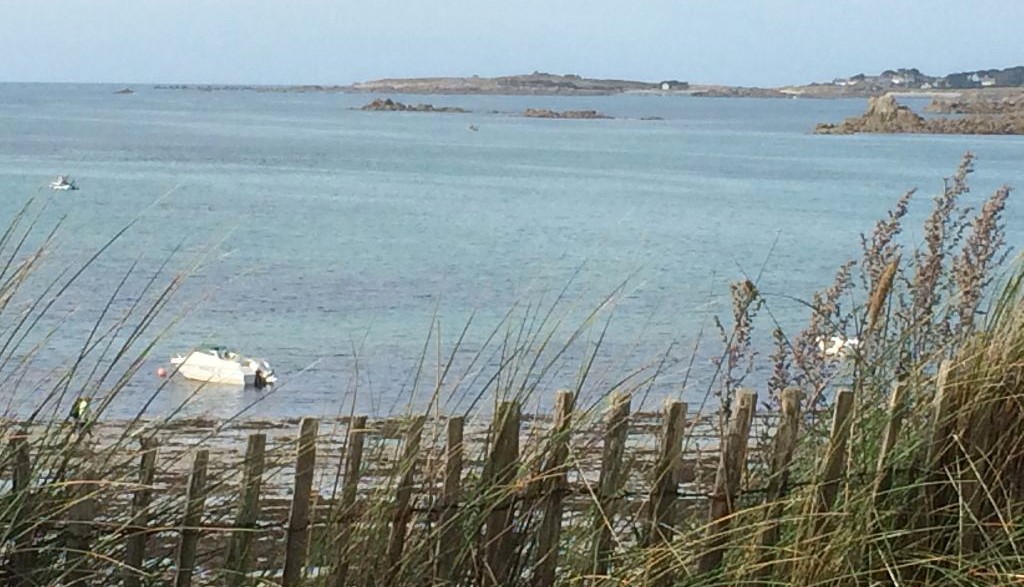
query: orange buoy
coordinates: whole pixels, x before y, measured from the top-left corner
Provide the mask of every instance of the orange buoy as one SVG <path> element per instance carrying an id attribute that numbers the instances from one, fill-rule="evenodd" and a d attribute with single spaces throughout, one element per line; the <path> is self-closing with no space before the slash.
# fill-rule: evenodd
<path id="1" fill-rule="evenodd" d="M 158 377 L 163 378 L 167 376 L 167 372 L 165 368 L 161 367 L 157 369 L 156 374 Z"/>

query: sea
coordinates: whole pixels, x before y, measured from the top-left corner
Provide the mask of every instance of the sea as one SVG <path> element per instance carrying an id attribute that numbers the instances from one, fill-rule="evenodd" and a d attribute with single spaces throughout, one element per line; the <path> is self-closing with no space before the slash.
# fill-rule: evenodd
<path id="1" fill-rule="evenodd" d="M 860 254 L 861 240 L 907 190 L 918 188 L 902 238 L 910 248 L 921 241 L 921 220 L 967 150 L 978 157 L 966 202 L 976 206 L 1001 185 L 1024 186 L 1024 137 L 899 135 L 821 136 L 811 133 L 817 122 L 836 122 L 864 111 L 864 100 L 722 99 L 672 95 L 558 96 L 385 96 L 404 102 L 463 107 L 468 113 L 360 112 L 372 94 L 167 90 L 139 84 L 129 96 L 108 85 L 0 84 L 0 230 L 18 223 L 1 250 L 6 277 L 39 246 L 47 251 L 0 312 L 0 408 L 6 416 L 61 414 L 70 397 L 88 394 L 109 418 L 151 417 L 276 418 L 362 413 L 379 416 L 424 409 L 457 414 L 489 409 L 497 397 L 521 392 L 526 409 L 543 409 L 557 389 L 578 390 L 582 401 L 595 403 L 610 390 L 634 391 L 638 408 L 656 409 L 665 397 L 712 403 L 722 339 L 716 321 L 731 328 L 730 284 L 743 279 L 755 283 L 765 302 L 754 326 L 752 387 L 763 381 L 774 327 L 796 334 L 807 321 L 809 296 L 830 284 L 839 264 Z M 172 355 L 206 344 L 222 344 L 270 361 L 280 381 L 271 390 L 245 390 L 157 376 Z M 601 111 L 608 120 L 529 119 L 518 115 L 526 108 Z M 1024 244 L 1024 207 L 1015 193 L 1005 212 L 1010 246 Z M 46 186 L 58 174 L 69 174 L 81 189 L 59 193 Z"/>

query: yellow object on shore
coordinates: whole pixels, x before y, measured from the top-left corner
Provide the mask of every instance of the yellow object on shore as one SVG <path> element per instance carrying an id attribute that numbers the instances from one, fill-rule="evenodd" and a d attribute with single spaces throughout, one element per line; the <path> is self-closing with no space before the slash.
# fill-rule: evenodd
<path id="1" fill-rule="evenodd" d="M 79 422 L 83 422 L 87 414 L 89 403 L 89 398 L 85 397 L 78 397 L 72 406 L 69 417 Z"/>

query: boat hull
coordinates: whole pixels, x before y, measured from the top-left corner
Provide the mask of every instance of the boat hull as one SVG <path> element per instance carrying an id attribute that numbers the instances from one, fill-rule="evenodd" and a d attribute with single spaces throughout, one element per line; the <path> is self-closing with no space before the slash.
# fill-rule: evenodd
<path id="1" fill-rule="evenodd" d="M 179 368 L 178 373 L 184 378 L 205 383 L 231 385 L 239 385 L 249 387 L 255 386 L 255 373 L 250 371 L 246 373 L 244 369 L 218 369 L 207 366 L 200 366 L 184 364 Z"/>
<path id="2" fill-rule="evenodd" d="M 184 378 L 205 383 L 261 388 L 275 382 L 276 378 L 271 370 L 265 364 L 235 356 L 226 358 L 205 352 L 195 351 L 186 356 L 178 356 L 171 359 L 171 363 L 176 366 L 176 373 Z"/>

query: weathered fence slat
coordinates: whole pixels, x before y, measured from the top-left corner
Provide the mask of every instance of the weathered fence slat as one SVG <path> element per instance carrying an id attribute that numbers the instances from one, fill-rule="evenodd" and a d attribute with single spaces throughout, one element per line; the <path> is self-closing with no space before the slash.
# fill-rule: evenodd
<path id="1" fill-rule="evenodd" d="M 140 576 L 145 558 L 145 552 L 149 534 L 149 509 L 152 499 L 157 453 L 157 441 L 153 438 L 141 438 L 140 443 L 141 457 L 139 471 L 138 486 L 133 495 L 129 533 L 126 542 L 125 563 L 126 567 L 123 576 L 123 587 L 139 587 L 141 583 Z"/>
<path id="2" fill-rule="evenodd" d="M 175 587 L 190 587 L 197 551 L 198 541 L 200 537 L 202 517 L 205 505 L 207 468 L 209 459 L 209 449 L 198 449 L 195 455 L 189 481 L 186 497 L 186 508 L 179 542 L 175 580 Z"/>
<path id="3" fill-rule="evenodd" d="M 265 464 L 266 434 L 257 433 L 249 435 L 244 459 L 243 476 L 239 506 L 225 561 L 225 583 L 230 586 L 240 585 L 244 583 L 249 557 L 249 552 L 253 538 L 253 532 L 259 512 L 259 503 Z"/>
<path id="4" fill-rule="evenodd" d="M 96 486 L 93 480 L 94 472 L 86 470 L 81 473 L 81 479 L 74 482 L 69 491 L 71 501 L 68 512 L 67 538 L 65 543 L 69 585 L 87 585 L 90 575 L 90 553 L 92 545 L 93 523 L 95 516 L 95 496 Z"/>
<path id="5" fill-rule="evenodd" d="M 847 463 L 847 444 L 850 434 L 852 425 L 853 391 L 844 389 L 838 392 L 835 401 L 831 431 L 821 475 L 821 479 L 814 505 L 814 513 L 819 516 L 815 524 L 815 533 L 820 532 L 826 516 L 822 515 L 831 510 L 836 499 L 841 483 L 841 479 Z"/>
<path id="6" fill-rule="evenodd" d="M 670 541 L 673 530 L 678 488 L 676 473 L 682 452 L 682 442 L 688 405 L 680 401 L 668 400 L 664 408 L 664 417 L 660 450 L 654 472 L 654 478 L 649 498 L 649 526 L 647 542 L 649 546 Z"/>
<path id="7" fill-rule="evenodd" d="M 559 391 L 556 397 L 554 419 L 548 461 L 544 467 L 544 486 L 543 490 L 544 507 L 542 520 L 538 532 L 537 562 L 535 567 L 533 583 L 535 587 L 547 587 L 553 584 L 558 561 L 558 549 L 561 532 L 563 509 L 563 499 L 567 486 L 565 462 L 568 458 L 571 428 L 571 418 L 575 400 L 574 393 L 567 391 Z"/>
<path id="8" fill-rule="evenodd" d="M 396 491 L 394 509 L 389 537 L 387 554 L 388 568 L 387 579 L 384 584 L 393 584 L 401 569 L 400 564 L 405 544 L 408 525 L 412 515 L 410 504 L 416 472 L 416 466 L 420 450 L 421 440 L 424 424 L 426 420 L 425 416 L 416 416 L 412 420 L 406 435 L 405 445 L 402 458 L 398 465 L 401 475 Z"/>
<path id="9" fill-rule="evenodd" d="M 670 400 L 665 403 L 661 445 L 658 458 L 655 466 L 652 487 L 648 502 L 649 516 L 646 543 L 648 547 L 669 546 L 675 529 L 678 492 L 678 483 L 677 472 L 682 454 L 682 441 L 684 436 L 687 405 L 681 401 Z M 648 584 L 657 587 L 670 585 L 673 581 L 672 562 L 666 552 L 652 557 L 652 564 L 645 570 Z"/>
<path id="10" fill-rule="evenodd" d="M 20 495 L 23 492 L 28 491 L 31 481 L 31 462 L 30 453 L 27 435 L 19 434 L 12 436 L 9 440 L 9 459 L 12 464 L 12 491 Z"/>
<path id="11" fill-rule="evenodd" d="M 484 538 L 484 584 L 504 585 L 506 581 L 506 576 L 511 567 L 511 556 L 515 547 L 513 518 L 515 499 L 513 484 L 516 475 L 519 456 L 520 408 L 518 402 L 506 401 L 499 404 L 493 424 L 493 446 L 486 465 L 485 482 L 490 498 L 494 500 L 486 519 Z"/>
<path id="12" fill-rule="evenodd" d="M 441 516 L 439 524 L 438 542 L 434 564 L 434 584 L 455 583 L 455 556 L 460 551 L 462 534 L 456 524 L 461 490 L 461 479 L 463 464 L 463 437 L 465 420 L 462 416 L 450 418 L 447 423 L 445 466 L 445 474 L 441 498 Z"/>
<path id="13" fill-rule="evenodd" d="M 904 381 L 898 380 L 893 383 L 890 396 L 888 418 L 881 440 L 875 476 L 872 486 L 872 502 L 876 511 L 871 522 L 870 533 L 876 533 L 882 527 L 889 491 L 892 486 L 894 477 L 892 458 L 902 425 L 904 414 L 907 385 Z M 880 561 L 869 565 L 873 570 L 874 583 L 883 584 L 891 579 L 889 572 L 883 561 L 876 553 L 868 551 L 865 556 Z"/>
<path id="14" fill-rule="evenodd" d="M 893 473 L 890 463 L 902 425 L 907 384 L 900 382 L 895 382 L 892 388 L 890 399 L 888 422 L 884 431 L 880 448 L 875 481 L 873 491 L 875 507 L 880 507 L 886 493 L 891 488 Z"/>
<path id="15" fill-rule="evenodd" d="M 746 467 L 746 454 L 750 430 L 756 403 L 757 394 L 749 390 L 741 390 L 738 394 L 732 420 L 722 442 L 720 458 L 709 506 L 708 544 L 698 561 L 698 572 L 705 573 L 714 570 L 721 564 L 731 515 L 736 511 L 736 504 L 743 472 Z"/>
<path id="16" fill-rule="evenodd" d="M 929 509 L 932 513 L 931 520 L 924 522 L 934 525 L 938 524 L 941 516 L 947 515 L 947 508 L 958 500 L 947 478 L 946 470 L 952 448 L 952 440 L 954 425 L 952 414 L 952 397 L 947 385 L 951 364 L 948 359 L 940 364 L 936 380 L 936 387 L 932 405 L 932 427 L 925 460 L 925 468 L 929 472 L 925 489 L 925 496 L 929 503 Z"/>
<path id="17" fill-rule="evenodd" d="M 1002 451 L 994 446 L 994 442 L 1004 443 L 1008 440 L 1017 441 L 1020 432 L 996 432 L 996 420 L 994 410 L 999 409 L 993 401 L 977 402 L 966 410 L 958 410 L 954 436 L 958 451 L 954 455 L 956 469 L 961 472 L 958 476 L 958 489 L 960 516 L 972 521 L 962 525 L 957 548 L 958 552 L 968 555 L 978 552 L 982 545 L 981 525 L 1005 524 L 1007 519 L 1001 515 L 996 517 L 992 506 L 994 485 L 987 486 L 986 479 L 992 479 L 993 458 Z M 1008 489 L 998 489 L 1000 493 L 1009 494 Z"/>
<path id="18" fill-rule="evenodd" d="M 782 514 L 783 506 L 782 499 L 788 492 L 790 467 L 799 432 L 801 408 L 801 391 L 797 388 L 788 388 L 782 391 L 780 404 L 781 414 L 774 438 L 770 475 L 768 481 L 766 499 L 767 506 L 761 530 L 755 543 L 758 549 L 758 558 L 760 562 L 757 573 L 762 578 L 772 575 L 774 571 L 773 565 L 769 562 L 773 560 L 771 550 L 778 541 L 779 533 L 779 524 L 778 519 Z"/>
<path id="19" fill-rule="evenodd" d="M 12 569 L 11 585 L 32 585 L 31 574 L 36 568 L 36 556 L 32 544 L 33 535 L 27 523 L 32 517 L 31 478 L 32 466 L 27 435 L 18 434 L 9 439 L 9 459 L 12 463 L 12 491 L 16 498 L 17 502 L 13 525 L 14 547 L 11 563 Z"/>
<path id="20" fill-rule="evenodd" d="M 344 466 L 344 478 L 341 499 L 338 506 L 336 542 L 334 549 L 335 553 L 333 586 L 338 587 L 346 587 L 348 571 L 348 548 L 351 535 L 352 521 L 348 519 L 354 512 L 362 466 L 367 420 L 367 416 L 355 416 L 350 421 L 347 435 L 346 450 Z"/>
<path id="21" fill-rule="evenodd" d="M 941 362 L 936 379 L 936 387 L 932 405 L 932 426 L 930 440 L 927 446 L 927 463 L 929 467 L 941 462 L 949 448 L 951 432 L 954 424 L 951 419 L 951 400 L 947 384 L 951 364 L 948 359 Z"/>
<path id="22" fill-rule="evenodd" d="M 625 478 L 623 474 L 623 459 L 628 431 L 629 418 L 631 409 L 631 395 L 615 393 L 610 399 L 611 408 L 607 416 L 598 485 L 597 506 L 593 522 L 593 530 L 594 542 L 591 574 L 596 577 L 607 576 L 611 554 L 613 550 L 612 539 L 613 524 L 616 516 Z"/>
<path id="23" fill-rule="evenodd" d="M 310 531 L 309 516 L 312 484 L 315 470 L 316 448 L 316 440 L 318 429 L 318 420 L 314 418 L 303 418 L 300 425 L 300 432 L 298 444 L 294 480 L 294 489 L 287 530 L 284 568 L 282 579 L 282 587 L 292 587 L 300 581 L 306 562 Z"/>

